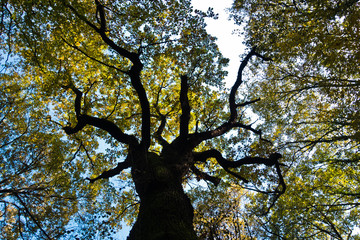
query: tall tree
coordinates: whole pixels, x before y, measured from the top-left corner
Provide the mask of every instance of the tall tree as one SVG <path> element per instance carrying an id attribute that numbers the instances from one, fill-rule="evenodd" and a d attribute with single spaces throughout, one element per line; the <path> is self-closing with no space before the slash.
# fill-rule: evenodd
<path id="1" fill-rule="evenodd" d="M 44 97 L 34 81 L 35 76 L 28 75 L 23 71 L 22 60 L 15 50 L 15 46 L 12 40 L 13 29 L 16 25 L 11 15 L 10 6 L 2 2 L 1 49 L 1 55 L 2 59 L 0 73 L 0 167 L 0 239 L 30 239 L 35 237 L 39 239 L 57 239 L 66 233 L 70 234 L 74 232 L 72 228 L 66 226 L 84 226 L 92 219 L 92 223 L 86 229 L 100 229 L 102 214 L 108 210 L 111 203 L 102 200 L 100 205 L 96 197 L 102 191 L 98 188 L 90 187 L 83 183 L 83 177 L 80 172 L 85 170 L 81 166 L 81 161 L 77 161 L 76 156 L 86 159 L 90 154 L 89 148 L 79 138 L 73 142 L 65 141 L 64 136 L 54 126 L 49 103 Z M 109 199 L 109 196 L 118 195 L 118 190 L 103 185 L 107 192 L 104 199 Z M 116 218 L 116 216 L 105 219 L 113 226 L 111 219 Z M 130 207 L 126 202 L 123 207 Z M 102 226 L 105 231 L 109 226 Z M 79 209 L 87 209 L 80 213 Z M 128 190 L 123 194 L 128 196 Z M 77 227 L 76 232 L 82 232 Z M 92 216 L 85 219 L 90 213 Z"/>
<path id="2" fill-rule="evenodd" d="M 261 128 L 265 130 L 263 134 L 273 141 L 276 148 L 284 154 L 284 163 L 289 167 L 286 174 L 289 192 L 271 212 L 262 231 L 265 237 L 274 236 L 295 239 L 306 236 L 319 238 L 329 236 L 338 239 L 346 239 L 358 225 L 359 207 L 360 203 L 359 186 L 359 116 L 360 99 L 359 94 L 359 78 L 360 48 L 359 43 L 360 1 L 263 1 L 259 0 L 249 1 L 236 0 L 233 5 L 232 14 L 239 24 L 244 24 L 248 46 L 258 46 L 257 50 L 273 59 L 268 62 L 263 75 L 251 84 L 250 88 L 243 90 L 253 97 L 260 96 L 262 100 L 252 105 L 252 110 L 263 120 Z M 264 212 L 258 208 L 261 197 L 255 196 L 254 201 L 258 213 Z"/>
<path id="3" fill-rule="evenodd" d="M 244 57 L 233 85 L 228 93 L 221 83 L 226 73 L 222 70 L 229 60 L 223 58 L 214 42 L 215 38 L 206 33 L 204 17 L 217 17 L 211 10 L 207 12 L 193 11 L 189 0 L 145 1 L 85 0 L 33 1 L 1 1 L 2 13 L 2 48 L 11 52 L 10 61 L 16 61 L 16 78 L 21 86 L 29 84 L 37 101 L 29 106 L 29 112 L 42 119 L 35 124 L 31 131 L 49 133 L 61 142 L 56 153 L 62 155 L 61 161 L 49 155 L 49 160 L 57 164 L 51 166 L 49 177 L 64 173 L 63 184 L 76 194 L 86 188 L 93 193 L 92 198 L 81 202 L 74 200 L 78 205 L 77 212 L 68 212 L 61 227 L 69 232 L 52 233 L 51 224 L 45 228 L 36 223 L 32 231 L 44 238 L 59 238 L 59 234 L 88 239 L 98 235 L 91 226 L 96 220 L 106 226 L 111 224 L 126 211 L 127 196 L 133 197 L 132 186 L 136 191 L 140 204 L 136 221 L 133 226 L 128 239 L 197 239 L 193 226 L 193 207 L 183 188 L 184 184 L 194 176 L 217 185 L 221 179 L 257 183 L 276 200 L 285 190 L 285 184 L 281 172 L 280 153 L 270 152 L 254 156 L 248 151 L 228 151 L 246 137 L 257 136 L 262 140 L 261 131 L 254 129 L 249 121 L 239 110 L 257 101 L 252 99 L 239 100 L 238 91 L 243 81 L 243 72 L 251 58 L 268 59 L 257 52 L 255 47 Z M 113 188 L 104 186 L 107 178 L 120 175 L 122 181 L 133 181 L 122 193 L 127 195 L 123 197 Z M 78 226 L 86 230 L 74 234 L 68 229 L 77 223 L 77 214 L 83 223 Z M 10 72 L 2 73 L 2 82 L 14 81 Z M 41 166 L 36 173 L 43 177 L 48 175 Z M 95 220 L 98 208 L 110 216 L 100 216 Z M 6 161 L 15 162 L 19 160 L 9 156 Z M 33 138 L 42 148 L 49 148 Z M 265 181 L 267 176 L 271 177 L 268 187 Z M 98 151 L 100 143 L 106 151 Z M 66 175 L 72 180 L 66 183 Z M 135 203 L 130 200 L 130 208 Z"/>
<path id="4" fill-rule="evenodd" d="M 248 240 L 255 239 L 255 233 L 253 233 L 253 225 L 256 225 L 255 222 L 249 222 L 250 218 L 244 214 L 243 208 L 247 199 L 247 191 L 240 186 L 230 183 L 221 183 L 220 185 L 215 187 L 211 186 L 207 189 L 200 186 L 191 190 L 189 193 L 193 200 L 195 208 L 195 215 L 194 222 L 195 228 L 198 233 L 200 239 L 208 240 L 219 239 L 229 240 L 236 239 Z"/>

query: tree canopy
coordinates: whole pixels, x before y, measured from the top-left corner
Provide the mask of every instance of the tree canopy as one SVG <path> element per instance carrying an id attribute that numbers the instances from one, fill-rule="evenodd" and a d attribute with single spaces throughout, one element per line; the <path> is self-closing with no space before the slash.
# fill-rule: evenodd
<path id="1" fill-rule="evenodd" d="M 235 150 L 241 141 L 248 145 L 252 140 L 264 142 L 260 131 L 255 129 L 241 111 L 256 100 L 239 97 L 238 91 L 243 81 L 242 76 L 251 58 L 268 59 L 253 48 L 246 55 L 240 65 L 238 75 L 230 89 L 224 89 L 223 81 L 228 60 L 221 55 L 213 37 L 206 33 L 204 19 L 208 17 L 216 18 L 216 14 L 210 9 L 206 12 L 194 11 L 188 0 L 150 1 L 17 1 L 1 1 L 1 54 L 2 58 L 1 87 L 2 180 L 0 185 L 2 237 L 7 239 L 30 238 L 57 239 L 80 238 L 88 239 L 113 238 L 111 231 L 117 231 L 125 221 L 133 226 L 128 239 L 197 239 L 193 226 L 193 207 L 183 189 L 184 184 L 197 178 L 218 186 L 220 180 L 259 185 L 276 200 L 286 190 L 279 161 L 281 153 L 256 153 Z M 262 181 L 271 176 L 267 184 Z"/>
<path id="2" fill-rule="evenodd" d="M 329 236 L 339 239 L 353 236 L 354 226 L 358 225 L 359 187 L 359 96 L 359 1 L 235 1 L 231 13 L 238 24 L 243 24 L 248 50 L 242 57 L 236 77 L 228 90 L 224 85 L 228 60 L 223 57 L 216 44 L 216 38 L 206 32 L 205 19 L 217 17 L 211 8 L 206 12 L 192 9 L 190 0 L 127 1 L 105 0 L 5 0 L 1 2 L 0 43 L 1 48 L 0 149 L 0 219 L 1 239 L 112 239 L 123 224 L 133 225 L 128 239 L 234 239 L 277 238 L 284 239 L 325 238 Z M 183 189 L 201 180 L 208 188 Z"/>
<path id="3" fill-rule="evenodd" d="M 360 1 L 234 1 L 232 15 L 239 24 L 243 24 L 248 45 L 257 46 L 259 51 L 271 58 L 261 78 L 257 78 L 245 92 L 253 96 L 259 96 L 262 100 L 252 105 L 252 109 L 262 121 L 261 127 L 265 136 L 273 141 L 274 145 L 284 156 L 283 163 L 287 165 L 285 179 L 288 184 L 287 191 L 267 217 L 260 217 L 260 235 L 264 237 L 275 236 L 286 239 L 314 238 L 331 237 L 337 239 L 346 239 L 353 235 L 354 227 L 359 226 L 359 152 L 359 67 L 360 58 L 359 45 Z M 261 196 L 255 196 L 253 213 L 261 213 Z M 253 72 L 259 72 L 259 68 L 253 67 Z"/>

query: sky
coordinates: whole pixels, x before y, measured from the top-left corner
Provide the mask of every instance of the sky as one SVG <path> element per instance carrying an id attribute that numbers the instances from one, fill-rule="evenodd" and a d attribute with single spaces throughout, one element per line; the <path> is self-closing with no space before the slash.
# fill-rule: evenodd
<path id="1" fill-rule="evenodd" d="M 238 68 L 241 62 L 240 55 L 245 52 L 245 47 L 243 43 L 243 38 L 233 33 L 234 29 L 239 29 L 239 26 L 234 24 L 234 21 L 230 21 L 226 9 L 231 7 L 233 0 L 192 0 L 192 4 L 194 9 L 198 9 L 206 12 L 209 7 L 213 8 L 215 13 L 219 13 L 219 17 L 217 20 L 211 19 L 206 19 L 208 33 L 218 38 L 217 43 L 221 52 L 225 57 L 230 59 L 229 65 L 226 70 L 228 71 L 228 75 L 226 79 L 227 86 L 231 86 L 231 85 L 236 79 Z"/>

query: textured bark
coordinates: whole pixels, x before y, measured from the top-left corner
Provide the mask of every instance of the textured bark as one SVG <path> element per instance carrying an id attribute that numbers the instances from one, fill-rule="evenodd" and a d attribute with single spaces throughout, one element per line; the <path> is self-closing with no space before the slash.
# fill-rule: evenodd
<path id="1" fill-rule="evenodd" d="M 128 240 L 188 240 L 197 239 L 193 226 L 193 208 L 189 199 L 182 188 L 182 175 L 178 164 L 173 164 L 174 162 L 155 154 L 147 153 L 148 167 L 142 171 L 133 169 L 132 173 L 135 182 L 136 188 L 140 198 L 140 208 L 138 218 L 131 231 Z"/>

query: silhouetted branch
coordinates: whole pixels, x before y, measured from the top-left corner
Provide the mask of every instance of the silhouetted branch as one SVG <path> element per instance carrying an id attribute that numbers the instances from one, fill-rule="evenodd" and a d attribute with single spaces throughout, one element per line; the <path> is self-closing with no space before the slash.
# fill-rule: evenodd
<path id="1" fill-rule="evenodd" d="M 220 126 L 215 129 L 201 133 L 191 134 L 190 143 L 193 147 L 195 147 L 205 140 L 211 139 L 222 135 L 228 132 L 233 128 L 238 127 L 246 129 L 251 131 L 260 136 L 260 140 L 266 140 L 262 138 L 260 130 L 256 130 L 251 127 L 251 125 L 247 125 L 243 124 L 237 122 L 237 115 L 238 117 L 237 107 L 247 105 L 260 100 L 261 99 L 257 99 L 241 104 L 236 104 L 235 98 L 237 91 L 240 86 L 242 82 L 242 76 L 243 72 L 249 61 L 252 56 L 257 56 L 266 61 L 270 59 L 263 56 L 256 52 L 254 47 L 246 56 L 240 65 L 238 72 L 237 78 L 234 84 L 231 89 L 229 97 L 230 112 L 230 116 L 228 121 L 224 123 Z"/>
<path id="2" fill-rule="evenodd" d="M 98 33 L 106 44 L 120 55 L 130 60 L 133 64 L 129 71 L 127 72 L 130 77 L 132 85 L 138 95 L 142 111 L 142 123 L 141 134 L 142 132 L 141 146 L 146 149 L 148 149 L 150 145 L 150 107 L 146 92 L 141 82 L 140 78 L 140 74 L 142 70 L 143 66 L 140 60 L 139 55 L 141 54 L 137 53 L 131 52 L 122 47 L 118 45 L 112 40 L 107 36 L 107 31 L 105 11 L 104 6 L 97 0 L 95 0 L 96 8 L 96 13 L 97 19 L 100 24 L 100 28 L 99 28 L 88 20 L 85 16 L 81 15 L 74 7 L 66 2 L 66 0 L 63 0 L 64 5 L 68 7 L 75 15 Z"/>
<path id="3" fill-rule="evenodd" d="M 131 167 L 131 161 L 127 158 L 126 157 L 125 161 L 118 163 L 116 167 L 112 169 L 105 171 L 97 177 L 95 178 L 89 178 L 87 179 L 91 182 L 89 183 L 93 183 L 96 181 L 100 179 L 108 179 L 111 177 L 115 176 L 119 174 L 125 169 Z"/>
<path id="4" fill-rule="evenodd" d="M 233 122 L 237 117 L 237 111 L 236 107 L 237 107 L 235 99 L 236 95 L 236 93 L 238 89 L 242 83 L 242 76 L 243 72 L 251 57 L 255 55 L 255 49 L 252 49 L 246 56 L 242 62 L 241 63 L 238 71 L 237 78 L 234 84 L 231 89 L 229 97 L 230 111 L 230 115 L 229 122 Z"/>
<path id="5" fill-rule="evenodd" d="M 120 68 L 114 66 L 99 60 L 94 57 L 91 56 L 87 53 L 75 45 L 71 44 L 63 38 L 61 39 L 68 45 L 81 53 L 90 59 L 103 65 L 107 67 L 112 68 L 116 70 L 125 74 L 128 74 L 128 72 L 120 69 Z"/>
<path id="6" fill-rule="evenodd" d="M 189 86 L 188 85 L 188 78 L 186 75 L 182 75 L 184 76 L 181 76 L 181 84 L 180 97 L 180 101 L 182 113 L 180 117 L 180 138 L 185 138 L 188 136 L 189 130 L 190 112 L 191 108 L 190 110 L 189 100 L 187 95 Z"/>
<path id="7" fill-rule="evenodd" d="M 166 116 L 162 114 L 158 113 L 160 114 L 161 122 L 159 127 L 155 133 L 154 135 L 156 139 L 159 143 L 160 144 L 163 146 L 166 146 L 170 144 L 161 136 L 166 124 Z"/>
<path id="8" fill-rule="evenodd" d="M 231 89 L 229 97 L 230 111 L 230 115 L 229 122 L 232 122 L 236 120 L 238 114 L 237 111 L 236 107 L 238 106 L 235 101 L 236 93 L 238 89 L 242 83 L 242 75 L 245 68 L 252 56 L 256 56 L 260 58 L 265 61 L 272 60 L 268 58 L 267 58 L 256 52 L 256 48 L 253 48 L 245 57 L 243 61 L 241 63 L 238 72 L 237 78 L 234 84 Z"/>
<path id="9" fill-rule="evenodd" d="M 230 168 L 237 168 L 243 165 L 258 164 L 263 164 L 267 166 L 275 166 L 278 174 L 280 183 L 284 188 L 280 191 L 285 191 L 285 184 L 279 166 L 280 165 L 278 161 L 282 156 L 281 154 L 277 153 L 270 154 L 269 158 L 255 157 L 245 157 L 241 159 L 236 161 L 232 161 L 225 159 L 219 151 L 214 149 L 210 150 L 198 153 L 194 153 L 194 158 L 195 162 L 206 162 L 206 160 L 210 158 L 214 158 L 225 171 L 246 183 L 249 181 L 244 178 L 237 173 L 230 170 Z"/>
<path id="10" fill-rule="evenodd" d="M 26 204 L 16 192 L 14 195 L 15 196 L 16 196 L 18 200 L 19 200 L 21 204 L 24 208 L 26 213 L 29 215 L 33 222 L 37 225 L 41 232 L 45 235 L 47 239 L 52 239 L 42 227 L 39 222 L 35 217 L 30 211 L 26 205 Z"/>
<path id="11" fill-rule="evenodd" d="M 137 145 L 138 143 L 136 137 L 132 135 L 125 134 L 117 125 L 110 121 L 106 119 L 90 116 L 85 114 L 81 114 L 81 104 L 82 92 L 74 86 L 69 87 L 74 91 L 76 95 L 75 104 L 75 109 L 77 120 L 78 121 L 75 127 L 67 126 L 63 128 L 66 133 L 70 135 L 78 132 L 83 129 L 86 125 L 90 125 L 101 129 L 107 132 L 114 138 L 120 142 L 131 145 Z"/>
<path id="12" fill-rule="evenodd" d="M 220 183 L 221 179 L 217 177 L 212 176 L 206 173 L 201 171 L 197 168 L 195 166 L 191 166 L 191 168 L 192 172 L 196 175 L 199 180 L 202 179 L 206 181 L 208 181 L 212 183 L 216 186 Z"/>
<path id="13" fill-rule="evenodd" d="M 246 106 L 259 101 L 262 99 L 259 98 L 254 100 L 249 101 L 239 104 L 235 105 L 238 107 L 241 107 Z"/>
<path id="14" fill-rule="evenodd" d="M 133 62 L 136 58 L 137 54 L 129 51 L 119 46 L 108 37 L 106 33 L 106 24 L 104 7 L 101 5 L 99 1 L 95 0 L 96 6 L 96 11 L 98 16 L 99 14 L 100 18 L 100 28 L 99 28 L 88 20 L 86 17 L 81 14 L 71 5 L 65 0 L 63 0 L 64 5 L 70 9 L 76 16 L 94 30 L 99 33 L 105 43 L 122 56 L 128 59 Z"/>

